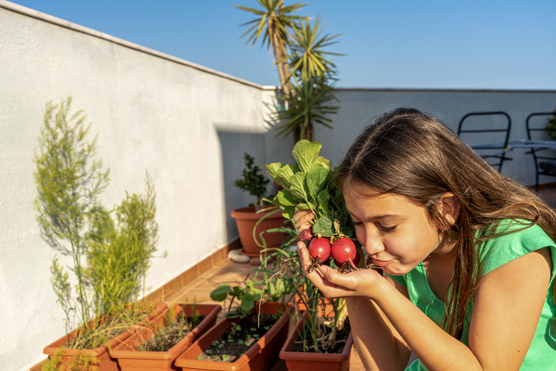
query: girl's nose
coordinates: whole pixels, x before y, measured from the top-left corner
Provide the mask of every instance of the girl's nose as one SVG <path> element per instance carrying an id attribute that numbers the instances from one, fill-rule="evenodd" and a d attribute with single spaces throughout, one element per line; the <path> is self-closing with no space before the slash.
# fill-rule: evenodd
<path id="1" fill-rule="evenodd" d="M 367 235 L 370 236 L 366 239 L 365 250 L 368 254 L 373 255 L 378 253 L 384 250 L 384 246 L 380 238 L 372 238 L 374 237 Z"/>

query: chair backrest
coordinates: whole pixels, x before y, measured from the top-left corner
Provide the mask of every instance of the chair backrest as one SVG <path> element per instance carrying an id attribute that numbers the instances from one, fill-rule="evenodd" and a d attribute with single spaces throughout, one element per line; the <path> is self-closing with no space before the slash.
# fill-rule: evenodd
<path id="1" fill-rule="evenodd" d="M 553 126 L 549 126 L 546 120 L 534 120 L 534 123 L 531 119 L 538 116 L 556 116 L 556 111 L 552 112 L 538 112 L 530 114 L 526 119 L 526 125 L 527 135 L 529 140 L 556 140 L 556 121 Z M 531 153 L 536 161 L 539 159 L 548 159 L 552 160 L 556 159 L 556 153 L 552 150 L 538 148 L 532 150 Z"/>
<path id="2" fill-rule="evenodd" d="M 511 159 L 506 156 L 506 149 L 508 144 L 511 128 L 511 118 L 505 111 L 488 111 L 486 112 L 472 112 L 463 116 L 459 123 L 457 134 L 461 137 L 480 155 L 485 159 L 494 159 L 487 162 L 496 167 L 501 171 L 503 162 Z M 477 127 L 470 126 L 471 121 L 467 119 L 473 116 L 501 116 L 506 118 L 502 123 Z M 489 138 L 489 143 L 482 142 L 470 143 L 469 141 L 474 142 L 476 137 L 482 139 Z M 468 138 L 464 138 L 470 134 L 478 134 Z M 485 136 L 483 133 L 492 133 L 492 135 Z"/>

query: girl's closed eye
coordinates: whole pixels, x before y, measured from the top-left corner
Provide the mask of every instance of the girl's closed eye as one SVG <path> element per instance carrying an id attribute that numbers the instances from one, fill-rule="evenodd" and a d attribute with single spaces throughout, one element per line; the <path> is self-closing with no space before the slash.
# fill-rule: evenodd
<path id="1" fill-rule="evenodd" d="M 363 222 L 359 221 L 355 221 L 352 217 L 351 220 L 354 226 L 359 226 L 363 224 Z"/>
<path id="2" fill-rule="evenodd" d="M 384 226 L 379 223 L 378 222 L 378 227 L 381 231 L 386 232 L 391 232 L 395 230 L 397 226 L 398 225 L 395 225 L 390 227 Z"/>

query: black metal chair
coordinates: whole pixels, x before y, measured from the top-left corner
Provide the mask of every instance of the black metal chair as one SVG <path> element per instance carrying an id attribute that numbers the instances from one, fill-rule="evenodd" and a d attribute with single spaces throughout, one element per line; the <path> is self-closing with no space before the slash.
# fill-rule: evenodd
<path id="1" fill-rule="evenodd" d="M 535 148 L 525 153 L 528 154 L 532 154 L 535 164 L 536 179 L 535 184 L 535 189 L 538 193 L 539 185 L 539 175 L 556 177 L 556 151 L 544 148 Z M 545 121 L 538 121 L 533 125 L 531 124 L 530 119 L 536 116 L 551 116 L 556 115 L 556 111 L 554 112 L 539 112 L 530 114 L 526 119 L 526 123 L 527 135 L 529 140 L 553 140 L 556 135 L 556 125 L 551 128 L 547 126 Z"/>
<path id="2" fill-rule="evenodd" d="M 463 138 L 462 134 L 493 133 L 500 133 L 499 142 L 484 144 L 478 144 L 474 145 L 470 144 L 471 148 L 485 153 L 479 155 L 485 160 L 489 159 L 487 162 L 494 167 L 500 172 L 502 171 L 502 166 L 505 161 L 510 161 L 513 159 L 506 156 L 511 126 L 511 118 L 506 112 L 500 111 L 491 111 L 487 112 L 474 112 L 466 114 L 459 122 L 457 134 Z M 501 115 L 506 117 L 507 121 L 507 125 L 494 128 L 490 127 L 486 127 L 478 129 L 470 129 L 464 128 L 464 123 L 466 119 L 472 116 L 492 116 L 495 115 Z M 488 152 L 489 151 L 495 150 L 498 152 L 492 153 Z"/>

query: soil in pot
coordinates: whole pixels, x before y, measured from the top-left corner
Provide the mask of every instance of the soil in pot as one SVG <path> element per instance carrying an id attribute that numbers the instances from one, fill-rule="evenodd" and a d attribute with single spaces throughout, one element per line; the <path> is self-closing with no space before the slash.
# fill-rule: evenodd
<path id="1" fill-rule="evenodd" d="M 181 312 L 180 315 L 169 321 L 167 325 L 161 329 L 153 336 L 149 339 L 141 344 L 137 349 L 139 351 L 156 351 L 163 352 L 169 350 L 177 344 L 207 317 L 205 315 L 191 316 L 185 316 L 184 312 Z"/>
<path id="2" fill-rule="evenodd" d="M 226 329 L 221 336 L 217 340 L 213 341 L 212 345 L 197 357 L 198 360 L 228 362 L 234 362 L 240 357 L 272 327 L 278 320 L 280 316 L 276 314 L 272 315 L 260 315 L 260 327 L 258 320 L 257 315 L 252 315 L 247 317 L 239 324 L 234 324 Z"/>

